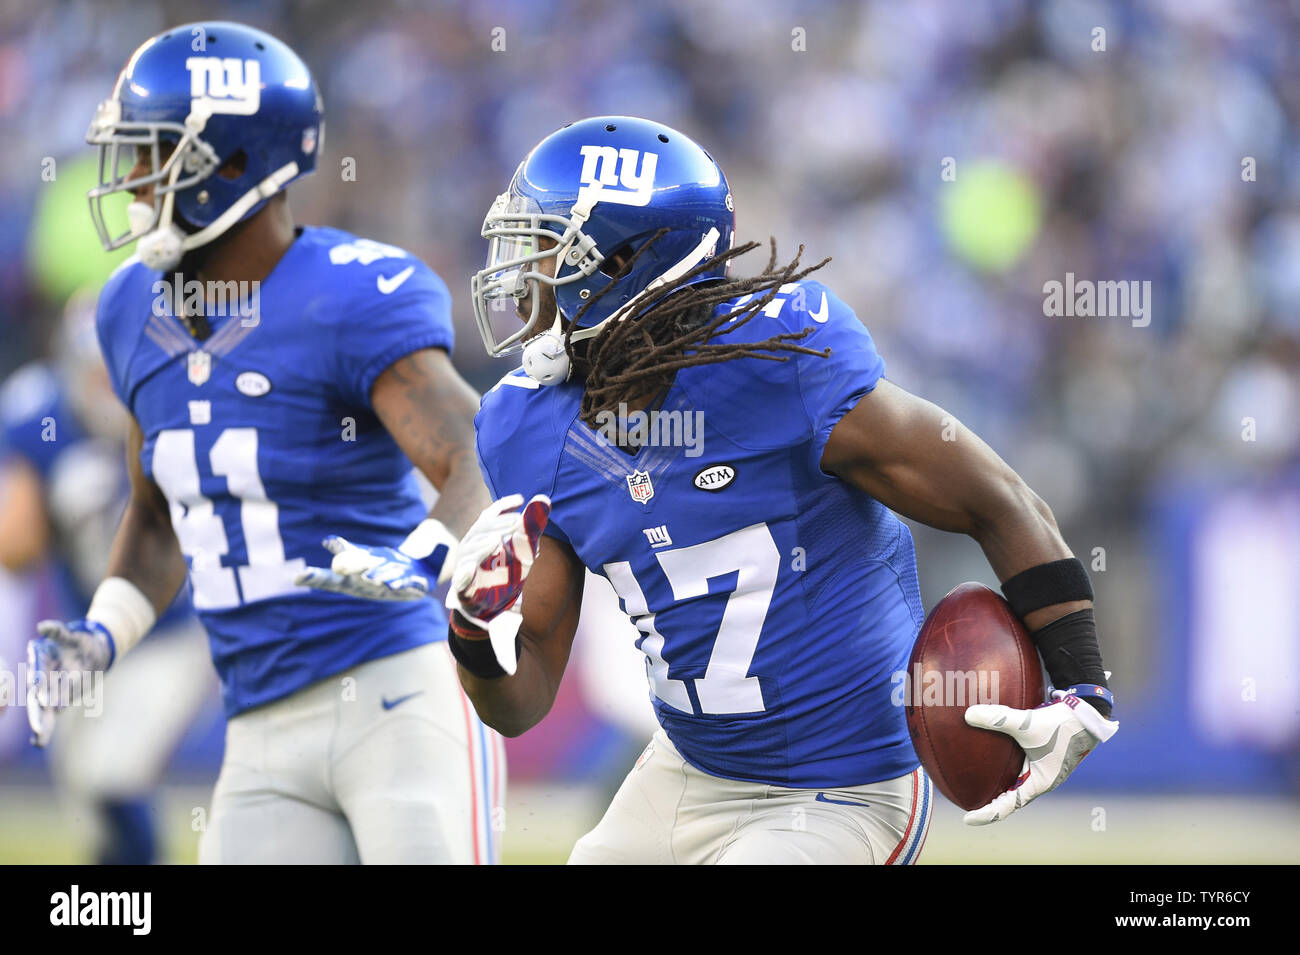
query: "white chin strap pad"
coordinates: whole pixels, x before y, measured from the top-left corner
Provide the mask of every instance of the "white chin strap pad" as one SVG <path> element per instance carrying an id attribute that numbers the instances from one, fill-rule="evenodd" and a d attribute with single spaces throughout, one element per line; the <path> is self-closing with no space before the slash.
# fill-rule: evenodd
<path id="1" fill-rule="evenodd" d="M 184 233 L 173 223 L 169 223 L 165 228 L 156 230 L 141 236 L 137 243 L 137 252 L 142 263 L 149 269 L 162 272 L 169 271 L 178 265 L 183 254 Z"/>
<path id="2" fill-rule="evenodd" d="M 530 377 L 544 385 L 556 385 L 568 379 L 570 364 L 562 336 L 554 331 L 548 331 L 529 342 L 524 349 L 522 363 L 524 370 Z"/>
<path id="3" fill-rule="evenodd" d="M 140 236 L 137 242 L 137 251 L 143 264 L 152 270 L 167 271 L 178 266 L 184 252 L 200 247 L 218 238 L 258 203 L 277 193 L 298 174 L 297 162 L 291 162 L 273 173 L 245 194 L 211 224 L 195 233 L 187 236 L 172 220 L 174 192 L 166 196 L 158 227 Z M 152 221 L 153 209 L 147 203 L 133 203 L 128 208 L 128 218 L 135 232 L 138 222 L 143 221 L 145 227 Z"/>

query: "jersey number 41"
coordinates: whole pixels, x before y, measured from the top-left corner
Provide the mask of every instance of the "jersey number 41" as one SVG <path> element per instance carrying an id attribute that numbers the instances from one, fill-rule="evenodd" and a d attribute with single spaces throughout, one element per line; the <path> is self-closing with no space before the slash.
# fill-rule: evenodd
<path id="1" fill-rule="evenodd" d="M 223 565 L 222 558 L 230 552 L 225 526 L 211 499 L 202 495 L 194 435 L 191 429 L 167 429 L 157 435 L 152 458 L 153 477 L 168 499 L 174 528 L 182 553 L 188 558 L 194 606 L 198 610 L 218 610 L 303 590 L 293 584 L 294 576 L 305 569 L 305 559 L 286 560 L 279 525 L 278 505 L 267 498 L 257 465 L 258 437 L 257 428 L 233 427 L 222 431 L 208 454 L 212 475 L 226 478 L 229 494 L 240 501 L 240 522 L 244 544 L 244 563 L 236 568 Z"/>

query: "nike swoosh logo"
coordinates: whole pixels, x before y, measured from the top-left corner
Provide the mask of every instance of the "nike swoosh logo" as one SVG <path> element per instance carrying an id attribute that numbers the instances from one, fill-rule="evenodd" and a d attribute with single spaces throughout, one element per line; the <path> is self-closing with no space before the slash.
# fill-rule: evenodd
<path id="1" fill-rule="evenodd" d="M 819 323 L 825 323 L 828 319 L 828 303 L 826 293 L 822 292 L 819 309 L 809 313 L 813 321 Z"/>
<path id="2" fill-rule="evenodd" d="M 415 267 L 412 265 L 391 277 L 385 277 L 381 275 L 377 277 L 377 287 L 381 294 L 390 294 L 405 282 L 415 272 Z"/>
<path id="3" fill-rule="evenodd" d="M 835 799 L 827 797 L 825 793 L 819 792 L 815 799 L 820 802 L 859 807 L 864 806 L 869 806 L 870 804 L 866 802 L 851 800 Z"/>
<path id="4" fill-rule="evenodd" d="M 390 710 L 396 707 L 402 703 L 416 696 L 420 695 L 425 691 L 414 691 L 391 701 L 385 698 L 380 699 L 384 710 Z"/>

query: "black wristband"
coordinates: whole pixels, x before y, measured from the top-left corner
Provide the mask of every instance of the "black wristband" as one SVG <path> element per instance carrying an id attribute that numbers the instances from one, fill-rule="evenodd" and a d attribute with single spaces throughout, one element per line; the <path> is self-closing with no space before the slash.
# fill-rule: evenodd
<path id="1" fill-rule="evenodd" d="M 1093 609 L 1084 609 L 1066 615 L 1046 625 L 1030 635 L 1050 676 L 1053 686 L 1062 689 L 1078 684 L 1090 684 L 1106 687 L 1107 683 L 1098 641 Z M 1091 704 L 1104 716 L 1110 718 L 1111 704 L 1100 696 L 1085 696 L 1085 700 Z"/>
<path id="2" fill-rule="evenodd" d="M 1088 574 L 1082 563 L 1077 558 L 1071 557 L 1031 567 L 1008 579 L 1002 586 L 1003 593 L 1015 614 L 1022 619 L 1029 614 L 1039 609 L 1061 603 L 1080 600 L 1092 600 L 1094 595 Z"/>
<path id="3" fill-rule="evenodd" d="M 487 630 L 471 622 L 458 610 L 453 609 L 448 617 L 449 629 L 451 633 L 467 639 L 475 639 L 487 636 Z"/>
<path id="4" fill-rule="evenodd" d="M 448 641 L 451 652 L 458 663 L 474 676 L 484 679 L 495 679 L 507 675 L 497 660 L 489 638 L 468 640 L 460 637 L 453 631 L 449 631 Z M 516 635 L 515 642 L 515 653 L 517 659 L 521 650 L 521 639 Z"/>

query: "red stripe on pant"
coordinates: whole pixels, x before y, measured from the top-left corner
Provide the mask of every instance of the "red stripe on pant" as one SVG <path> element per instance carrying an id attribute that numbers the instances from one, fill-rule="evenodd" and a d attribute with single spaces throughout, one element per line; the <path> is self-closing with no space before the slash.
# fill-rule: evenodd
<path id="1" fill-rule="evenodd" d="M 468 699 L 464 693 L 457 686 L 465 719 L 467 748 L 469 764 L 469 771 L 471 790 L 471 800 L 473 819 L 473 826 L 471 836 L 474 848 L 474 865 L 482 864 L 479 842 L 479 834 L 477 780 L 474 762 L 474 753 L 473 730 L 470 716 Z"/>
<path id="2" fill-rule="evenodd" d="M 915 825 L 919 791 L 919 776 L 920 770 L 918 769 L 911 774 L 912 784 L 912 801 L 907 828 L 901 840 L 886 861 L 886 865 L 893 864 L 907 843 Z"/>

